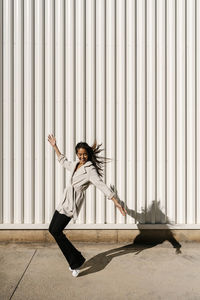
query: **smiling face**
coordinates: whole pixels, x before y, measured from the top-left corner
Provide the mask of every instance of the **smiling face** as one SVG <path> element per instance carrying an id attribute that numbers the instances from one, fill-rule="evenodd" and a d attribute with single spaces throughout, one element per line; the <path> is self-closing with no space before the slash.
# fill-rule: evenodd
<path id="1" fill-rule="evenodd" d="M 79 148 L 77 154 L 77 155 L 79 159 L 80 164 L 84 164 L 88 159 L 88 156 L 87 151 L 83 148 Z"/>

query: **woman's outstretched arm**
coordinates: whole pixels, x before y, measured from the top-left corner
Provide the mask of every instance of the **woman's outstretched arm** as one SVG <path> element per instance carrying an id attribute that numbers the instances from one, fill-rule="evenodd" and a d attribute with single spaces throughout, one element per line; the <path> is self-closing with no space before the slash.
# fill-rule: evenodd
<path id="1" fill-rule="evenodd" d="M 124 217 L 127 212 L 120 204 L 115 197 L 115 192 L 111 191 L 98 174 L 96 170 L 97 169 L 92 169 L 90 173 L 90 177 L 89 179 L 92 184 L 96 186 L 99 190 L 103 192 L 106 197 L 107 195 L 107 198 L 113 201 L 116 207 L 118 207 Z"/>
<path id="2" fill-rule="evenodd" d="M 59 160 L 61 153 L 58 148 L 56 144 L 55 143 L 55 147 L 54 145 L 53 147 L 56 153 L 58 160 Z"/>
<path id="3" fill-rule="evenodd" d="M 58 148 L 56 143 L 56 139 L 53 134 L 49 135 L 51 134 L 48 135 L 48 140 L 55 151 L 57 156 L 58 156 L 58 159 L 61 153 Z"/>
<path id="4" fill-rule="evenodd" d="M 72 163 L 71 161 L 68 161 L 67 157 L 59 151 L 59 150 L 56 143 L 56 139 L 53 135 L 53 134 L 49 135 L 48 136 L 48 140 L 52 146 L 56 153 L 58 162 L 65 168 L 70 171 L 71 171 L 71 167 Z"/>

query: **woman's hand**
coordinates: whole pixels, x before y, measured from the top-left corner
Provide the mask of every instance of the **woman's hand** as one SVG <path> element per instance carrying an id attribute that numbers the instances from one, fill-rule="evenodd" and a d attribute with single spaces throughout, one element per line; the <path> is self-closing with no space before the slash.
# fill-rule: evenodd
<path id="1" fill-rule="evenodd" d="M 117 206 L 115 207 L 119 208 L 119 209 L 123 216 L 125 216 L 127 212 L 125 208 L 123 208 L 118 202 L 114 204 Z"/>
<path id="2" fill-rule="evenodd" d="M 51 134 L 48 135 L 48 140 L 55 151 L 58 158 L 59 158 L 59 157 L 61 153 L 57 146 L 56 141 L 56 139 L 53 134 L 49 135 Z"/>
<path id="3" fill-rule="evenodd" d="M 113 198 L 112 199 L 116 207 L 119 208 L 119 209 L 123 216 L 125 216 L 126 212 L 127 213 L 126 209 L 121 206 L 121 205 L 113 195 Z"/>
<path id="4" fill-rule="evenodd" d="M 53 148 L 56 144 L 56 139 L 53 134 L 49 135 L 51 134 L 48 135 L 48 140 L 50 143 Z"/>

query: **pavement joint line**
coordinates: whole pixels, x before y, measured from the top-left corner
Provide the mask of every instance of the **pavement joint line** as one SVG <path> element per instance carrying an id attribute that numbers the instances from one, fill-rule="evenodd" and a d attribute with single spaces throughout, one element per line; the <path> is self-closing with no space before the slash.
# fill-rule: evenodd
<path id="1" fill-rule="evenodd" d="M 24 276 L 24 275 L 30 264 L 37 251 L 37 250 L 36 248 L 28 264 L 23 273 L 16 286 L 14 290 L 9 299 L 9 300 L 12 299 L 13 296 L 19 285 L 19 284 Z"/>

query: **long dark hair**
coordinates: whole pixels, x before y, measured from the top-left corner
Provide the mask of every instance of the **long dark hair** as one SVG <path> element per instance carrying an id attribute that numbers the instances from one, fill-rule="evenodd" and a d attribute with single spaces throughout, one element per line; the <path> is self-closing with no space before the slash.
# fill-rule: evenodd
<path id="1" fill-rule="evenodd" d="M 100 149 L 100 146 L 103 144 L 97 144 L 96 139 L 92 146 L 90 146 L 85 142 L 80 142 L 75 146 L 75 150 L 76 154 L 78 153 L 78 149 L 83 148 L 87 151 L 88 157 L 88 161 L 91 161 L 94 166 L 95 167 L 97 172 L 100 177 L 103 177 L 103 169 L 101 166 L 108 162 L 112 160 L 112 159 L 96 155 L 105 149 Z"/>

